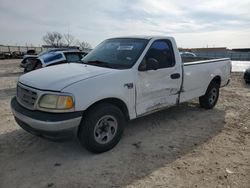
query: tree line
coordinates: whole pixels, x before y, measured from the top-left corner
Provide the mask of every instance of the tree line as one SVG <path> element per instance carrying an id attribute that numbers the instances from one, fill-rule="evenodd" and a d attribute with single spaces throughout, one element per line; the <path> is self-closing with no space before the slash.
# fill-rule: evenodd
<path id="1" fill-rule="evenodd" d="M 90 44 L 88 42 L 84 41 L 82 41 L 82 42 L 77 39 L 72 35 L 68 33 L 66 34 L 62 34 L 58 32 L 47 32 L 42 38 L 45 44 L 56 48 L 59 47 L 63 47 L 78 46 L 82 50 L 90 49 L 92 48 Z"/>

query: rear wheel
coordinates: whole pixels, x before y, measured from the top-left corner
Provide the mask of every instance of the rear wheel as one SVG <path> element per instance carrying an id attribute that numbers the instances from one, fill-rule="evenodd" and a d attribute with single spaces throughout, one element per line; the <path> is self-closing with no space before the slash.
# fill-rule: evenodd
<path id="1" fill-rule="evenodd" d="M 212 109 L 216 104 L 218 100 L 219 94 L 219 84 L 213 81 L 212 81 L 208 87 L 206 92 L 205 95 L 200 97 L 199 100 L 200 106 L 206 109 Z"/>
<path id="2" fill-rule="evenodd" d="M 245 83 L 248 84 L 250 84 L 250 80 L 246 80 L 245 78 Z"/>
<path id="3" fill-rule="evenodd" d="M 119 108 L 114 105 L 106 103 L 101 103 L 89 110 L 83 118 L 85 120 L 81 123 L 78 135 L 80 143 L 88 150 L 95 153 L 99 153 L 107 151 L 113 148 L 120 140 L 123 132 L 125 119 L 122 112 Z"/>

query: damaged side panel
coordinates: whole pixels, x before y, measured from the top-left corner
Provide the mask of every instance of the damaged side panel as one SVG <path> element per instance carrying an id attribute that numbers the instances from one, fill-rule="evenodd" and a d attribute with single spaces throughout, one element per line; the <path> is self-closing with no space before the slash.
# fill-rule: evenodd
<path id="1" fill-rule="evenodd" d="M 165 68 L 163 69 L 159 69 L 155 71 L 138 72 L 138 79 L 136 87 L 137 93 L 136 107 L 137 115 L 139 116 L 143 114 L 153 112 L 151 111 L 156 111 L 165 107 L 175 105 L 177 100 L 181 83 L 181 79 L 172 80 L 170 77 L 171 73 L 176 71 L 176 69 L 174 68 Z"/>

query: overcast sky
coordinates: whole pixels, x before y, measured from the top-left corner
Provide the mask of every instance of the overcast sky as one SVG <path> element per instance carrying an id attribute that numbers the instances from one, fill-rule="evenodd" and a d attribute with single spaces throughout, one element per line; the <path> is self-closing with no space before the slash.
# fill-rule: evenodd
<path id="1" fill-rule="evenodd" d="M 63 33 L 70 33 L 82 41 L 87 41 L 94 47 L 103 40 L 110 37 L 133 35 L 170 35 L 176 38 L 179 47 L 187 47 L 226 46 L 230 48 L 243 47 L 250 47 L 250 0 L 177 0 L 173 1 L 167 0 L 69 0 L 21 0 L 0 0 L 0 44 L 23 45 L 27 44 L 42 45 L 42 36 L 49 31 L 57 31 Z"/>

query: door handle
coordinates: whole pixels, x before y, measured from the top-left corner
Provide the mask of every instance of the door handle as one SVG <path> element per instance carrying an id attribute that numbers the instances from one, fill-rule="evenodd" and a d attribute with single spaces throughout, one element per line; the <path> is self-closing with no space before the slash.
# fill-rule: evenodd
<path id="1" fill-rule="evenodd" d="M 178 73 L 173 73 L 175 74 L 171 74 L 170 78 L 171 76 L 171 79 L 179 79 L 180 78 L 180 74 Z"/>

